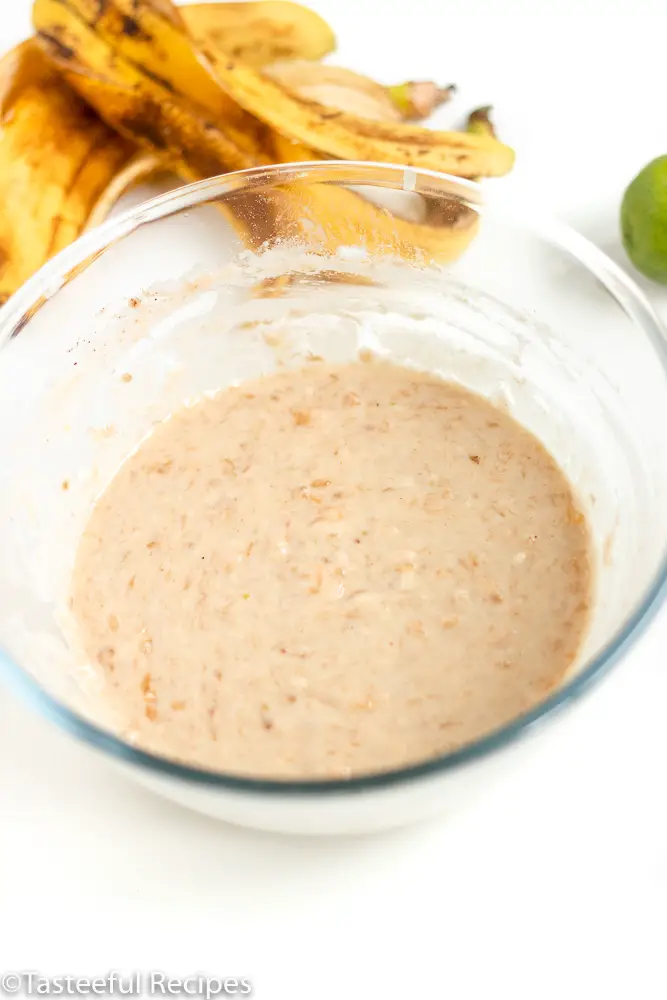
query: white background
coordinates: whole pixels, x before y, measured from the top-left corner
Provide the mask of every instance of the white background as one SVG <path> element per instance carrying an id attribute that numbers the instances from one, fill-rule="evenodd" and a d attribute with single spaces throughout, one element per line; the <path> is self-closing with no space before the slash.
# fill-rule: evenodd
<path id="1" fill-rule="evenodd" d="M 664 614 L 620 668 L 579 710 L 559 722 L 559 738 L 540 744 L 525 768 L 463 815 L 385 836 L 352 840 L 302 841 L 234 830 L 185 812 L 127 784 L 99 759 L 55 731 L 0 691 L 0 971 L 25 968 L 96 975 L 111 969 L 163 969 L 174 975 L 200 972 L 251 977 L 259 1000 L 399 999 L 486 1000 L 504 994 L 519 1000 L 656 1000 L 667 997 L 665 942 L 667 935 L 667 618 Z M 443 125 L 477 104 L 494 102 L 498 129 L 518 151 L 516 172 L 503 183 L 529 193 L 622 261 L 616 216 L 623 188 L 646 161 L 667 151 L 667 14 L 663 0 L 616 1 L 469 0 L 464 4 L 430 0 L 312 0 L 338 31 L 340 62 L 389 82 L 419 77 L 459 83 L 458 102 L 438 118 Z M 0 48 L 15 44 L 29 29 L 29 0 L 3 0 L 0 22 Z M 667 321 L 667 290 L 643 284 Z"/>

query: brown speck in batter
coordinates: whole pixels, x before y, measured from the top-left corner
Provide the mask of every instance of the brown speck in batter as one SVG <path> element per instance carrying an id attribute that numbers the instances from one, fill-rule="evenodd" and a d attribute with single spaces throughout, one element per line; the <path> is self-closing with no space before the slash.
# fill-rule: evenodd
<path id="1" fill-rule="evenodd" d="M 113 672 L 115 668 L 115 648 L 106 646 L 98 651 L 96 658 L 100 665 Z"/>
<path id="2" fill-rule="evenodd" d="M 165 461 L 164 461 L 157 464 L 149 470 L 159 475 L 164 475 L 168 474 L 171 470 L 174 462 L 170 459 Z"/>
<path id="3" fill-rule="evenodd" d="M 421 637 L 425 635 L 424 627 L 422 622 L 418 620 L 411 620 L 406 623 L 405 630 L 408 635 L 417 636 Z"/>

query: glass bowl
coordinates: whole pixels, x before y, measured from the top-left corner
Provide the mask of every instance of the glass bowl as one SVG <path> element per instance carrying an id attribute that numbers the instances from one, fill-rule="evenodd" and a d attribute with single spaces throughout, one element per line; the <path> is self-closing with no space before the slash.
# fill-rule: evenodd
<path id="1" fill-rule="evenodd" d="M 548 732 L 563 706 L 572 704 L 629 650 L 664 597 L 667 562 L 667 358 L 662 330 L 643 294 L 619 268 L 577 233 L 504 195 L 502 184 L 484 190 L 474 183 L 399 166 L 321 161 L 254 169 L 183 187 L 124 213 L 91 231 L 45 266 L 0 310 L 0 607 L 0 657 L 9 680 L 42 714 L 105 755 L 143 784 L 195 809 L 239 824 L 295 833 L 350 833 L 398 825 L 449 808 L 485 785 Z M 152 426 L 188 399 L 307 359 L 350 360 L 365 351 L 455 380 L 501 405 L 540 438 L 573 482 L 591 525 L 596 561 L 596 594 L 590 628 L 580 655 L 558 690 L 527 714 L 453 753 L 400 769 L 346 780 L 267 781 L 201 770 L 152 755 L 115 736 L 99 697 L 103 681 L 94 666 L 77 660 L 65 636 L 66 596 L 76 545 L 96 497 L 124 458 Z"/>

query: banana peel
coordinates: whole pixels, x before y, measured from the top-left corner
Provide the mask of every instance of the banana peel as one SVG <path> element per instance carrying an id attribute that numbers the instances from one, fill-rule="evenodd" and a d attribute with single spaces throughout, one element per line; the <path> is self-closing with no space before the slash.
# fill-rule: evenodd
<path id="1" fill-rule="evenodd" d="M 197 44 L 193 44 L 193 26 L 199 37 L 223 51 L 242 55 L 251 51 L 252 40 L 259 44 L 267 57 L 276 57 L 279 52 L 288 53 L 292 58 L 299 49 L 306 54 L 304 58 L 319 58 L 334 47 L 335 39 L 328 25 L 315 13 L 297 4 L 274 0 L 246 3 L 203 4 L 180 8 L 162 2 L 127 0 L 70 0 L 69 5 L 73 12 L 126 59 L 162 87 L 208 112 L 214 121 L 222 121 L 238 145 L 251 151 L 258 131 L 257 119 L 248 114 L 225 93 L 198 55 Z M 288 39 L 290 44 L 279 44 L 280 39 Z"/>
<path id="2" fill-rule="evenodd" d="M 199 180 L 234 170 L 272 163 L 270 153 L 246 135 L 247 145 L 243 149 L 236 143 L 234 129 L 213 123 L 204 109 L 193 104 L 156 79 L 136 62 L 126 59 L 77 13 L 86 0 L 34 0 L 33 19 L 40 46 L 66 82 L 114 129 L 136 142 L 145 154 L 152 154 L 188 181 Z M 276 229 L 268 203 L 260 217 L 256 209 L 256 199 L 239 195 L 232 208 L 221 204 L 221 209 L 247 245 L 254 247 L 265 243 Z M 164 17 L 165 24 L 174 24 L 171 19 Z"/>
<path id="3" fill-rule="evenodd" d="M 33 40 L 29 40 L 7 54 L 0 62 L 0 205 L 0 304 L 4 301 L 50 257 L 79 236 L 116 175 L 124 170 L 136 153 L 135 146 L 108 128 L 75 93 L 70 90 Z"/>
<path id="4" fill-rule="evenodd" d="M 89 8 L 88 0 L 34 0 L 33 21 L 41 47 L 66 82 L 115 130 L 148 151 L 161 153 L 179 168 L 188 167 L 187 176 L 203 177 L 270 163 L 259 141 L 257 126 L 247 132 L 240 131 L 234 123 L 213 121 L 209 109 L 193 102 L 135 59 L 125 58 L 120 50 L 126 39 L 109 41 L 85 19 Z M 138 34 L 132 41 L 145 47 L 148 53 L 153 43 L 149 40 L 140 43 Z M 164 17 L 162 22 L 172 28 L 174 36 L 182 37 L 171 21 Z M 111 31 L 106 21 L 105 35 Z M 114 5 L 94 5 L 105 8 Z"/>
<path id="5" fill-rule="evenodd" d="M 168 10 L 164 2 L 139 3 L 133 0 L 65 0 L 51 6 L 51 34 L 63 20 L 76 37 L 77 29 L 90 48 L 90 58 L 103 51 L 101 45 L 95 46 L 92 36 L 112 47 L 115 54 L 122 57 L 126 80 L 134 85 L 143 77 L 144 87 L 154 93 L 162 92 L 162 99 L 176 103 L 185 100 L 211 123 L 224 122 L 224 130 L 229 142 L 252 157 L 256 148 L 257 120 L 243 111 L 236 102 L 228 97 L 199 58 L 177 7 Z M 40 31 L 37 20 L 41 7 L 34 3 L 33 21 Z M 101 56 L 104 72 L 108 67 L 108 54 L 106 60 Z M 81 54 L 82 45 L 72 45 Z M 92 34 L 84 35 L 86 26 Z M 70 44 L 61 37 L 66 47 Z M 54 9 L 60 7 L 60 14 Z"/>
<path id="6" fill-rule="evenodd" d="M 172 99 L 187 98 L 196 106 L 202 104 L 218 121 L 225 120 L 225 133 L 232 143 L 248 152 L 258 137 L 233 119 L 218 115 L 214 84 L 216 79 L 235 104 L 276 131 L 323 154 L 344 159 L 378 160 L 434 169 L 461 176 L 495 176 L 505 174 L 513 164 L 513 151 L 492 136 L 461 132 L 439 132 L 402 123 L 372 121 L 307 99 L 266 75 L 208 45 L 203 55 L 191 40 L 176 7 L 168 11 L 167 0 L 107 0 L 69 0 L 65 3 L 51 2 L 94 31 L 98 37 L 113 46 L 115 52 L 164 91 L 172 91 Z M 132 19 L 132 31 L 128 34 L 126 27 L 128 17 Z M 44 30 L 35 15 L 37 30 Z M 34 10 L 38 11 L 42 4 L 37 0 Z M 80 59 L 85 62 L 81 49 L 77 49 Z"/>
<path id="7" fill-rule="evenodd" d="M 335 254 L 341 245 L 363 245 L 372 255 L 399 255 L 404 259 L 420 263 L 449 263 L 461 256 L 473 240 L 479 229 L 479 214 L 456 198 L 426 199 L 426 218 L 424 222 L 412 222 L 376 205 L 355 191 L 320 183 L 310 184 L 294 181 L 280 190 L 267 192 L 283 238 L 308 243 L 316 253 Z M 287 162 L 303 162 L 312 160 L 312 151 L 300 144 L 274 136 L 275 155 Z"/>
<path id="8" fill-rule="evenodd" d="M 365 119 L 393 122 L 422 120 L 429 117 L 438 107 L 450 100 L 456 89 L 453 84 L 443 88 L 430 81 L 412 81 L 386 87 L 371 78 L 342 67 L 323 64 L 300 59 L 275 62 L 263 67 L 263 73 L 304 97 L 336 109 L 350 112 Z"/>
<path id="9" fill-rule="evenodd" d="M 229 170 L 278 160 L 317 159 L 318 155 L 306 144 L 284 139 L 280 130 L 268 130 L 250 157 L 232 142 L 233 131 L 207 121 L 201 107 L 188 100 L 182 86 L 178 94 L 160 81 L 135 46 L 129 59 L 125 32 L 114 37 L 114 21 L 91 20 L 90 0 L 35 0 L 33 16 L 42 46 L 74 89 L 95 108 L 110 125 L 139 142 L 145 148 L 169 157 L 184 178 L 198 179 Z M 355 193 L 328 186 L 297 184 L 262 193 L 262 212 L 257 212 L 258 196 L 235 199 L 230 218 L 248 245 L 257 248 L 288 232 L 317 246 L 324 253 L 333 252 L 342 242 L 363 243 L 372 251 L 398 252 L 406 256 L 449 261 L 460 254 L 475 234 L 477 214 L 466 209 L 455 222 L 449 218 L 442 224 L 424 226 L 398 219 Z M 187 37 L 178 21 L 178 12 L 165 12 L 165 0 L 132 0 L 132 9 L 140 30 L 133 35 L 134 45 L 151 46 L 149 38 L 141 42 L 140 33 L 153 23 L 143 16 L 146 10 L 161 20 L 166 45 L 171 33 L 179 35 L 180 52 Z M 461 133 L 456 137 L 488 148 L 489 143 Z M 119 7 L 125 0 L 107 0 L 105 7 Z M 493 141 L 490 148 L 506 148 Z M 323 106 L 306 101 L 325 113 Z M 416 131 L 430 137 L 427 129 Z"/>
<path id="10" fill-rule="evenodd" d="M 385 122 L 372 122 L 322 105 L 302 97 L 222 54 L 212 57 L 209 80 L 236 103 L 275 127 L 244 134 L 245 146 L 234 133 L 238 119 L 210 121 L 220 95 L 210 87 L 203 93 L 182 77 L 177 67 L 200 65 L 200 54 L 189 37 L 179 12 L 164 0 L 108 0 L 104 5 L 88 0 L 36 0 L 33 15 L 41 45 L 67 81 L 113 127 L 156 155 L 169 158 L 185 179 L 198 179 L 229 170 L 281 160 L 316 159 L 321 151 L 337 153 L 341 134 L 353 157 L 412 161 L 464 174 L 474 171 L 494 174 L 510 168 L 512 152 L 496 140 L 462 133 L 436 133 Z M 227 210 L 248 246 L 261 247 L 276 238 L 298 238 L 323 253 L 332 253 L 343 243 L 363 243 L 372 252 L 389 252 L 423 260 L 452 260 L 466 248 L 476 233 L 477 213 L 452 200 L 452 213 L 422 224 L 400 219 L 354 192 L 326 185 L 295 182 L 262 193 L 236 198 Z M 278 96 L 277 111 L 257 113 L 248 95 L 254 85 L 261 100 Z M 333 143 L 321 142 L 319 134 L 337 120 L 340 124 Z M 159 73 L 154 50 L 148 52 L 157 34 L 160 39 Z M 289 121 L 297 119 L 297 127 L 285 126 L 280 114 L 286 109 Z M 124 19 L 134 17 L 129 36 Z M 239 79 L 245 88 L 239 102 Z"/>
<path id="11" fill-rule="evenodd" d="M 436 170 L 458 176 L 502 176 L 511 169 L 514 161 L 514 151 L 493 137 L 467 132 L 441 132 L 402 123 L 374 122 L 334 108 L 329 108 L 301 96 L 270 77 L 233 59 L 208 48 L 203 51 L 217 79 L 230 96 L 247 111 L 286 137 L 298 141 L 322 154 L 342 159 L 380 161 Z"/>
<path id="12" fill-rule="evenodd" d="M 295 182 L 269 194 L 274 214 L 279 221 L 281 238 L 307 244 L 311 252 L 333 256 L 342 245 L 362 246 L 375 258 L 400 255 L 403 259 L 425 264 L 434 262 L 447 263 L 454 261 L 465 251 L 478 231 L 477 213 L 451 198 L 450 217 L 441 225 L 409 222 L 365 199 L 361 194 L 342 188 L 319 183 Z"/>
<path id="13" fill-rule="evenodd" d="M 281 60 L 299 60 L 266 70 L 303 99 L 384 123 L 427 111 L 410 104 L 415 83 L 386 88 L 357 73 L 312 63 L 334 49 L 336 39 L 326 22 L 308 8 L 281 0 L 238 3 L 204 3 L 177 9 L 167 0 L 37 0 L 34 19 L 50 64 L 32 39 L 0 60 L 0 190 L 5 208 L 0 224 L 0 304 L 54 253 L 103 220 L 120 195 L 132 185 L 170 168 L 191 180 L 276 160 L 319 159 L 320 153 L 261 124 L 224 89 L 199 52 L 202 47 L 240 59 L 251 69 Z M 442 224 L 411 223 L 373 205 L 355 193 L 323 185 L 291 184 L 266 196 L 260 213 L 257 196 L 237 197 L 229 218 L 249 245 L 263 246 L 287 226 L 296 238 L 313 239 L 322 252 L 333 252 L 341 242 L 358 242 L 362 236 L 368 248 L 452 260 L 467 246 L 476 231 L 477 214 L 460 206 Z M 445 99 L 452 90 L 428 84 L 430 101 Z M 471 116 L 469 131 L 492 134 Z M 108 125 L 95 117 L 88 105 L 97 109 Z"/>
<path id="14" fill-rule="evenodd" d="M 372 79 L 342 67 L 325 65 L 304 60 L 277 61 L 262 70 L 269 77 L 297 92 L 300 96 L 337 109 L 351 112 L 369 120 L 398 122 L 402 120 L 402 114 L 385 87 Z"/>
<path id="15" fill-rule="evenodd" d="M 98 200 L 93 207 L 82 230 L 84 232 L 102 223 L 107 217 L 120 198 L 129 190 L 142 182 L 150 180 L 157 176 L 170 172 L 169 162 L 156 153 L 141 151 L 135 154 L 111 180 Z"/>
<path id="16" fill-rule="evenodd" d="M 325 20 L 313 11 L 301 5 L 283 0 L 248 2 L 205 3 L 179 7 L 179 12 L 197 46 L 209 45 L 242 60 L 250 66 L 258 67 L 284 60 L 319 60 L 334 50 L 336 44 L 335 35 Z"/>

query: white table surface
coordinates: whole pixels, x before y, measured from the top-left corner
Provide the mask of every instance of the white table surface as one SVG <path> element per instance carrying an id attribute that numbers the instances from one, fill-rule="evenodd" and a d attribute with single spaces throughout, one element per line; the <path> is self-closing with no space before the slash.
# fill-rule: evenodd
<path id="1" fill-rule="evenodd" d="M 481 1000 L 507 994 L 518 1000 L 656 1000 L 667 997 L 667 779 L 667 615 L 663 614 L 628 658 L 581 708 L 559 722 L 559 738 L 540 747 L 525 768 L 460 816 L 381 837 L 318 841 L 279 838 L 232 829 L 190 814 L 141 791 L 0 691 L 0 971 L 28 968 L 81 975 L 160 968 L 175 976 L 193 972 L 250 977 L 260 1000 L 400 999 Z M 340 62 L 388 81 L 431 77 L 460 84 L 458 102 L 438 118 L 443 124 L 479 103 L 494 102 L 499 132 L 519 151 L 516 171 L 504 182 L 538 198 L 620 260 L 617 210 L 624 186 L 644 163 L 667 150 L 667 86 L 664 73 L 667 20 L 663 2 L 508 0 L 470 0 L 464 5 L 428 0 L 382 3 L 377 0 L 319 0 L 312 5 L 330 19 L 340 36 Z M 29 30 L 29 0 L 2 3 L 0 46 L 7 49 Z M 667 321 L 667 290 L 643 284 Z"/>

